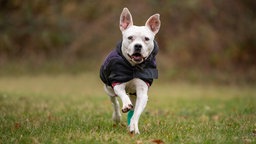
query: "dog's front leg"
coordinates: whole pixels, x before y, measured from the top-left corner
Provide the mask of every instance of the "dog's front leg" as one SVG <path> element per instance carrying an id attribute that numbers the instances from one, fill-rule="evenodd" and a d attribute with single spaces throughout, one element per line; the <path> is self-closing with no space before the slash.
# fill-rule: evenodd
<path id="1" fill-rule="evenodd" d="M 139 81 L 137 84 L 136 89 L 137 96 L 136 103 L 133 116 L 132 115 L 130 126 L 130 131 L 131 133 L 135 132 L 133 133 L 138 134 L 140 133 L 138 128 L 138 124 L 140 116 L 146 106 L 148 100 L 148 96 L 147 94 L 148 90 L 148 86 L 147 85 L 144 81 L 140 80 Z"/>
<path id="2" fill-rule="evenodd" d="M 123 104 L 122 111 L 124 113 L 125 113 L 132 109 L 133 107 L 133 106 L 130 100 L 128 95 L 127 95 L 125 90 L 126 84 L 127 83 L 122 83 L 120 84 L 119 84 L 115 86 L 114 85 L 114 90 L 115 94 L 119 96 L 121 99 Z"/>

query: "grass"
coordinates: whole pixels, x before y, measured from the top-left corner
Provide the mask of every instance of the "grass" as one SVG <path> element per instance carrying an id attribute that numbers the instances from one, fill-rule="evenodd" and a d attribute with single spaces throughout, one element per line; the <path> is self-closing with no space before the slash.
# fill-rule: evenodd
<path id="1" fill-rule="evenodd" d="M 155 82 L 149 92 L 149 101 L 147 106 L 141 117 L 139 125 L 141 135 L 129 136 L 126 126 L 126 115 L 123 114 L 123 123 L 114 127 L 111 120 L 112 110 L 111 103 L 102 88 L 102 84 L 97 74 L 87 73 L 88 74 L 70 75 L 63 74 L 52 76 L 47 75 L 27 76 L 26 75 L 13 77 L 10 76 L 0 77 L 0 143 L 112 143 L 155 143 L 152 141 L 162 141 L 168 143 L 256 143 L 256 91 L 255 86 L 221 86 L 214 84 L 192 84 L 183 82 L 171 83 L 161 82 L 161 79 Z"/>

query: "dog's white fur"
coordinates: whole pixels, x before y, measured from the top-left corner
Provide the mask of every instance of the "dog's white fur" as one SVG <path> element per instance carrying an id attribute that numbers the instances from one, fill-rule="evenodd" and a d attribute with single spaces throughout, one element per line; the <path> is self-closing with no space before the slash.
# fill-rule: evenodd
<path id="1" fill-rule="evenodd" d="M 127 8 L 124 8 L 121 14 L 120 19 L 120 29 L 123 35 L 121 51 L 124 56 L 130 63 L 131 65 L 135 65 L 143 62 L 150 55 L 153 50 L 154 46 L 154 40 L 155 34 L 157 34 L 160 28 L 160 15 L 158 14 L 153 15 L 146 21 L 145 26 L 137 26 L 133 25 L 132 16 Z M 122 111 L 127 112 L 132 109 L 135 111 L 131 119 L 129 130 L 132 133 L 139 134 L 138 124 L 140 116 L 146 106 L 148 99 L 148 86 L 142 79 L 135 78 L 125 83 L 118 84 L 113 88 L 109 86 L 105 85 L 104 89 L 109 96 L 113 105 L 114 112 L 112 118 L 115 123 L 119 123 L 121 120 L 120 106 L 116 96 L 120 97 L 123 104 Z M 131 57 L 135 52 L 134 48 L 136 44 L 141 46 L 141 50 L 140 53 L 143 58 L 138 60 L 135 60 Z M 136 93 L 136 96 L 128 95 L 128 93 Z"/>

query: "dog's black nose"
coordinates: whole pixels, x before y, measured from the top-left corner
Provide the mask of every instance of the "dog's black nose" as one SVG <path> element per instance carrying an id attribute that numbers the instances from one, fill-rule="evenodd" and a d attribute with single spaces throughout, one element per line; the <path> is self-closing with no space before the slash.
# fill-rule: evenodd
<path id="1" fill-rule="evenodd" d="M 140 44 L 135 44 L 134 47 L 135 52 L 140 52 L 142 48 L 142 45 Z"/>

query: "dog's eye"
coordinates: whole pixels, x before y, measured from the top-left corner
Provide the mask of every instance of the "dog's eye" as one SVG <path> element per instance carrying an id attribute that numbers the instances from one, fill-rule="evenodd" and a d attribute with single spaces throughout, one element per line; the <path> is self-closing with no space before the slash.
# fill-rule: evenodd
<path id="1" fill-rule="evenodd" d="M 128 39 L 131 40 L 133 39 L 133 36 L 129 36 Z"/>
<path id="2" fill-rule="evenodd" d="M 149 41 L 150 39 L 147 37 L 145 37 L 145 41 Z"/>

